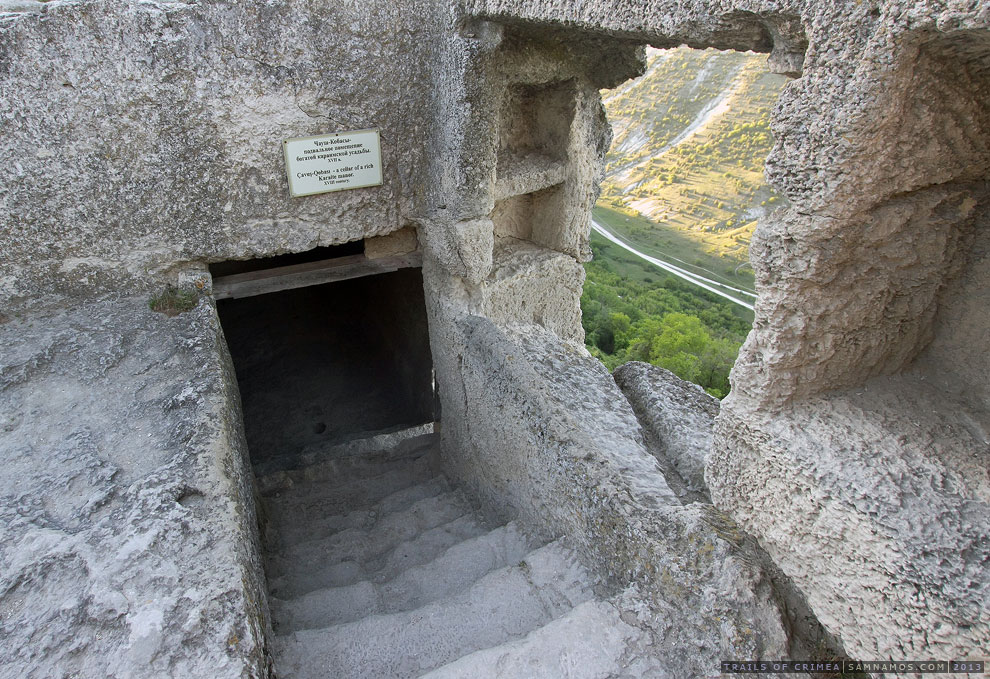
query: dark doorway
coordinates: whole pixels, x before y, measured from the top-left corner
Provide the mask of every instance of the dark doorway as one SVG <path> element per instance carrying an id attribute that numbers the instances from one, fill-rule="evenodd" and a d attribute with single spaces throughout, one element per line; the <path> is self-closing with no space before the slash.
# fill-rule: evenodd
<path id="1" fill-rule="evenodd" d="M 394 272 L 237 299 L 218 300 L 217 307 L 238 378 L 243 407 L 244 425 L 254 466 L 281 461 L 280 467 L 293 468 L 292 462 L 304 449 L 434 421 L 434 385 L 421 268 L 406 268 Z"/>

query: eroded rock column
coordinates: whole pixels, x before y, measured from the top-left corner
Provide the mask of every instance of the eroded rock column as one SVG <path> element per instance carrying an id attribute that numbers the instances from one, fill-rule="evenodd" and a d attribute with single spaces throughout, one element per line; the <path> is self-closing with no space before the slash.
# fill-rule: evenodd
<path id="1" fill-rule="evenodd" d="M 985 338 L 990 327 L 987 300 L 988 171 L 990 164 L 990 40 L 985 13 L 940 13 L 927 5 L 908 12 L 886 4 L 867 16 L 842 15 L 808 54 L 804 76 L 785 91 L 775 117 L 776 148 L 768 162 L 768 177 L 792 202 L 792 207 L 759 226 L 751 250 L 760 292 L 755 325 L 733 372 L 733 393 L 723 403 L 706 476 L 715 502 L 753 534 L 803 591 L 823 624 L 857 657 L 976 657 L 990 645 L 990 621 L 985 604 L 990 591 L 990 474 L 990 401 L 987 397 Z"/>

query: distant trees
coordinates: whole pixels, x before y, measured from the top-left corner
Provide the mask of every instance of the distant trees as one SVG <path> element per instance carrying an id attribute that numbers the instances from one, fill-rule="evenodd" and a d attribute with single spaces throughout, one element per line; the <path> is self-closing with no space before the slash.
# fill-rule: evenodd
<path id="1" fill-rule="evenodd" d="M 587 280 L 581 302 L 587 348 L 611 369 L 631 360 L 648 362 L 669 369 L 683 379 L 699 384 L 715 397 L 723 398 L 729 391 L 728 375 L 750 323 L 729 304 L 718 301 L 716 297 L 671 277 L 664 277 L 660 283 L 629 280 L 615 271 L 616 264 L 603 251 L 611 252 L 610 246 L 595 246 L 596 259 L 586 265 Z"/>
<path id="2" fill-rule="evenodd" d="M 636 339 L 629 349 L 629 355 L 645 356 L 641 359 L 672 371 L 683 379 L 700 385 L 712 394 L 720 398 L 725 396 L 729 390 L 728 376 L 741 343 L 724 338 L 714 339 L 699 317 L 673 312 L 650 324 L 648 334 Z"/>

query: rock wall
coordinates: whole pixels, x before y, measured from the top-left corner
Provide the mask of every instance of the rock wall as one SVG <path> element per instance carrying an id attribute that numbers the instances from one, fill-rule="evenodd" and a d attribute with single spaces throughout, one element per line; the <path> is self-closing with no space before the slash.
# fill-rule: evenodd
<path id="1" fill-rule="evenodd" d="M 648 435 L 649 449 L 665 467 L 664 474 L 681 498 L 707 499 L 707 489 L 704 478 L 706 462 L 712 446 L 712 431 L 719 408 L 719 400 L 707 394 L 700 386 L 682 380 L 668 370 L 640 362 L 629 362 L 614 370 L 615 381 L 633 408 Z"/>
<path id="2" fill-rule="evenodd" d="M 853 656 L 967 655 L 987 647 L 989 435 L 986 377 L 988 172 L 990 165 L 990 8 L 979 2 L 818 3 L 807 0 L 597 0 L 579 3 L 533 0 L 205 3 L 2 0 L 0 4 L 0 119 L 6 139 L 0 153 L 0 329 L 9 339 L 2 360 L 5 438 L 16 442 L 0 508 L 11 520 L 0 582 L 6 648 L 39 674 L 62 662 L 84 675 L 137 673 L 142 661 L 161 673 L 258 676 L 263 670 L 264 604 L 258 598 L 248 492 L 229 368 L 208 304 L 172 322 L 142 311 L 136 302 L 96 302 L 194 279 L 210 262 L 268 256 L 416 228 L 423 254 L 431 343 L 444 412 L 443 441 L 446 464 L 496 512 L 518 513 L 548 533 L 572 535 L 606 579 L 638 588 L 659 647 L 684 658 L 674 676 L 701 676 L 718 656 L 788 652 L 788 617 L 761 573 L 740 556 L 734 541 L 748 530 L 806 596 L 813 611 Z M 791 204 L 759 225 L 751 250 L 760 293 L 754 327 L 733 373 L 733 392 L 722 405 L 705 471 L 706 488 L 719 511 L 681 504 L 639 438 L 635 417 L 609 379 L 582 353 L 579 298 L 590 211 L 610 135 L 598 93 L 639 73 L 644 45 L 682 45 L 765 51 L 771 70 L 795 76 L 775 109 L 767 177 Z M 369 127 L 383 131 L 384 186 L 289 200 L 279 141 L 289 137 Z M 29 500 L 67 487 L 71 511 Z M 687 456 L 682 473 L 698 488 L 698 457 Z M 122 433 L 124 420 L 145 428 L 151 442 Z M 675 552 L 689 544 L 701 561 L 681 564 Z M 119 598 L 105 577 L 133 583 Z M 178 364 L 153 360 L 171 346 Z M 123 438 L 100 448 L 104 432 Z"/>
<path id="3" fill-rule="evenodd" d="M 976 657 L 987 646 L 990 623 L 983 603 L 987 594 L 988 476 L 984 454 L 986 443 L 967 408 L 915 377 L 900 376 L 874 380 L 859 388 L 805 400 L 788 411 L 762 417 L 740 416 L 730 407 L 724 407 L 716 427 L 716 442 L 706 473 L 714 501 L 760 539 L 761 544 L 806 595 L 821 624 L 841 638 L 847 651 L 857 657 Z"/>
<path id="4" fill-rule="evenodd" d="M 0 324 L 3 358 L 0 364 L 0 451 L 0 647 L 4 656 L 0 677 L 15 679 L 65 677 L 155 677 L 200 676 L 240 678 L 271 676 L 266 640 L 270 627 L 236 383 L 214 308 L 204 299 L 194 311 L 172 318 L 150 311 L 144 297 L 90 302 L 70 310 Z"/>
<path id="5" fill-rule="evenodd" d="M 767 571 L 755 560 L 732 521 L 709 504 L 684 504 L 672 491 L 658 461 L 647 452 L 634 413 L 602 366 L 583 350 L 579 306 L 582 259 L 587 256 L 588 219 L 610 136 L 596 89 L 616 85 L 642 69 L 642 53 L 635 42 L 516 19 L 497 23 L 468 20 L 447 45 L 449 60 L 457 65 L 439 93 L 441 110 L 450 111 L 448 149 L 461 173 L 452 178 L 432 217 L 420 221 L 432 345 L 443 410 L 442 436 L 445 468 L 502 519 L 519 518 L 549 536 L 570 535 L 609 587 L 632 587 L 643 614 L 638 623 L 651 632 L 655 653 L 669 659 L 669 676 L 716 676 L 720 657 L 773 657 L 803 652 L 793 628 L 799 624 Z M 701 466 L 694 465 L 694 480 L 701 481 Z M 522 17 L 529 6 L 512 8 Z"/>
<path id="6" fill-rule="evenodd" d="M 745 537 L 729 518 L 707 503 L 683 504 L 666 481 L 659 462 L 647 452 L 637 419 L 605 368 L 579 344 L 564 342 L 554 333 L 533 325 L 501 329 L 488 319 L 468 315 L 450 326 L 461 346 L 456 361 L 464 386 L 444 395 L 445 468 L 464 482 L 500 520 L 519 519 L 550 537 L 568 535 L 600 576 L 607 591 L 627 587 L 639 619 L 628 621 L 650 632 L 652 656 L 664 658 L 664 677 L 718 677 L 721 658 L 787 657 L 808 652 L 795 644 L 792 616 L 768 573 L 744 543 Z"/>
<path id="7" fill-rule="evenodd" d="M 972 657 L 990 642 L 990 622 L 981 603 L 990 594 L 987 465 L 990 443 L 985 357 L 974 356 L 969 340 L 988 327 L 984 268 L 990 147 L 988 109 L 990 50 L 986 7 L 957 12 L 937 6 L 884 3 L 823 41 L 811 40 L 803 77 L 783 94 L 773 125 L 778 144 L 768 162 L 768 178 L 792 200 L 792 207 L 759 226 L 751 252 L 761 294 L 755 324 L 733 372 L 733 394 L 723 404 L 708 475 L 714 501 L 758 537 L 772 556 L 806 593 L 821 622 L 842 638 L 849 652 L 860 657 Z"/>
<path id="8" fill-rule="evenodd" d="M 661 47 L 682 44 L 768 51 L 770 69 L 800 77 L 784 89 L 772 121 L 776 144 L 767 162 L 767 177 L 791 204 L 758 226 L 751 252 L 760 292 L 755 324 L 733 373 L 733 393 L 723 404 L 706 474 L 713 500 L 754 535 L 806 595 L 813 610 L 853 657 L 970 656 L 987 646 L 988 623 L 979 606 L 990 588 L 988 571 L 986 458 L 990 448 L 985 352 L 976 351 L 987 328 L 985 257 L 988 161 L 988 7 L 889 2 L 855 5 L 808 3 L 556 3 L 479 0 L 468 7 L 473 15 L 509 26 L 561 26 L 576 34 L 606 35 Z"/>
<path id="9" fill-rule="evenodd" d="M 36 305 L 51 298 L 155 288 L 175 272 L 176 265 L 249 258 L 298 251 L 396 231 L 423 195 L 429 161 L 423 140 L 432 137 L 437 120 L 430 107 L 432 50 L 438 38 L 433 2 L 317 3 L 288 0 L 272 3 L 0 2 L 0 62 L 4 102 L 0 118 L 7 140 L 0 152 L 0 203 L 3 207 L 4 246 L 0 251 L 0 291 L 11 305 Z M 342 192 L 290 200 L 281 142 L 286 138 L 374 127 L 381 128 L 384 185 L 374 190 Z"/>

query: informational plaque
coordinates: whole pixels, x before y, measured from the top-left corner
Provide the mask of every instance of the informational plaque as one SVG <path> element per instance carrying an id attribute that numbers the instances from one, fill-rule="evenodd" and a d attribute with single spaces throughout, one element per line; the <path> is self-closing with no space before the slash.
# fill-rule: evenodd
<path id="1" fill-rule="evenodd" d="M 380 137 L 378 128 L 357 131 L 332 133 L 316 136 L 288 139 L 283 142 L 290 195 L 297 197 L 335 191 L 382 185 Z"/>

